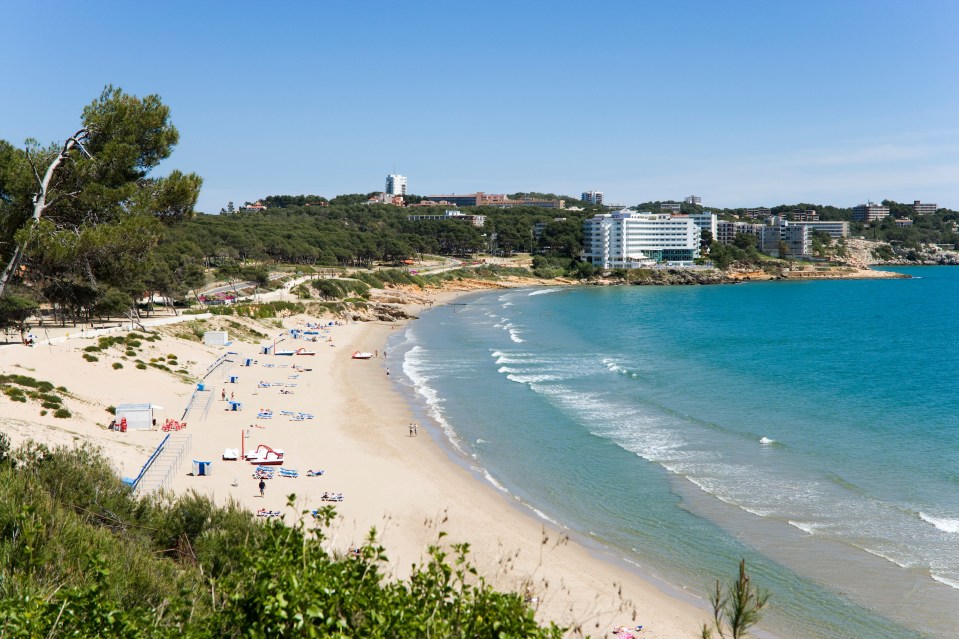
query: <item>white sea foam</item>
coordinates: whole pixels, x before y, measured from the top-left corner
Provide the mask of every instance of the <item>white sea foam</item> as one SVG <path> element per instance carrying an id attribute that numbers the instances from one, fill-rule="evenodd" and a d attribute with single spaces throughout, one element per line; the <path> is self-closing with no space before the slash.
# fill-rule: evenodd
<path id="1" fill-rule="evenodd" d="M 462 454 L 467 454 L 462 445 L 460 438 L 446 418 L 442 406 L 445 400 L 441 399 L 436 390 L 429 386 L 430 378 L 424 371 L 428 365 L 424 360 L 424 350 L 419 346 L 415 346 L 406 353 L 401 367 L 404 373 L 413 384 L 414 390 L 422 399 L 426 406 L 428 415 L 439 425 L 450 443 Z"/>
<path id="2" fill-rule="evenodd" d="M 538 509 L 524 502 L 521 502 L 526 506 L 534 513 L 540 518 L 553 524 L 558 526 L 562 525 L 560 523 L 546 515 L 545 513 Z M 567 528 L 566 525 L 562 527 Z"/>
<path id="3" fill-rule="evenodd" d="M 551 288 L 549 289 L 542 289 L 534 291 L 529 293 L 528 296 L 534 296 L 560 292 L 563 289 L 559 288 Z"/>
<path id="4" fill-rule="evenodd" d="M 930 575 L 932 579 L 938 582 L 948 586 L 954 589 L 959 590 L 959 581 L 952 580 L 942 576 L 935 573 L 931 573 Z"/>
<path id="5" fill-rule="evenodd" d="M 477 438 L 475 443 L 478 445 L 484 444 L 489 442 L 483 439 L 479 438 Z"/>
<path id="6" fill-rule="evenodd" d="M 509 491 L 494 477 L 484 468 L 474 467 L 474 469 L 482 474 L 487 481 L 497 489 L 504 493 L 509 494 Z"/>
<path id="7" fill-rule="evenodd" d="M 760 444 L 765 445 L 770 445 L 775 443 L 775 440 L 763 436 L 759 441 Z"/>
<path id="8" fill-rule="evenodd" d="M 511 368 L 505 366 L 501 366 L 497 372 L 502 373 L 520 373 L 524 372 L 523 369 Z"/>
<path id="9" fill-rule="evenodd" d="M 510 330 L 509 333 L 511 340 L 516 343 L 522 343 L 526 341 L 520 337 L 518 332 L 514 330 Z"/>
<path id="10" fill-rule="evenodd" d="M 890 556 L 879 551 L 856 544 L 852 544 L 856 547 L 870 554 L 885 560 L 898 566 L 901 568 L 909 568 L 909 564 L 904 563 Z"/>
<path id="11" fill-rule="evenodd" d="M 612 360 L 605 358 L 602 361 L 605 366 L 609 370 L 613 372 L 627 372 L 622 367 Z"/>
<path id="12" fill-rule="evenodd" d="M 473 470 L 480 473 L 494 488 L 508 495 L 512 495 L 506 487 L 484 468 L 477 466 L 473 466 Z M 532 511 L 536 516 L 555 525 L 561 524 L 548 516 L 542 511 L 523 501 L 517 496 L 513 495 L 514 498 Z"/>
<path id="13" fill-rule="evenodd" d="M 811 524 L 803 522 L 799 522 L 791 520 L 787 520 L 787 523 L 804 532 L 811 535 L 815 534 L 816 530 L 815 526 Z"/>
<path id="14" fill-rule="evenodd" d="M 948 533 L 959 533 L 959 519 L 955 519 L 936 517 L 919 512 L 919 517 L 924 521 L 932 525 L 939 530 Z"/>
<path id="15" fill-rule="evenodd" d="M 532 375 L 520 375 L 508 374 L 507 379 L 514 382 L 525 384 L 529 384 L 547 381 L 555 381 L 561 379 L 561 378 L 555 375 L 548 374 Z"/>

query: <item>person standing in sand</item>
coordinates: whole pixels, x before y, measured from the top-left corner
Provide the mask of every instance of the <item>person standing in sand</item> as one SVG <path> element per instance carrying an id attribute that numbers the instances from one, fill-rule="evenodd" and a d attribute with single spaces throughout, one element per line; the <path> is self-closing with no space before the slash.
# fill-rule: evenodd
<path id="1" fill-rule="evenodd" d="M 260 493 L 260 497 L 265 497 L 265 479 L 261 478 L 258 485 Z"/>
<path id="2" fill-rule="evenodd" d="M 221 399 L 222 401 L 226 401 L 226 394 L 225 389 L 221 389 Z"/>
<path id="3" fill-rule="evenodd" d="M 409 436 L 412 437 L 414 432 L 414 427 L 412 423 L 409 426 Z"/>

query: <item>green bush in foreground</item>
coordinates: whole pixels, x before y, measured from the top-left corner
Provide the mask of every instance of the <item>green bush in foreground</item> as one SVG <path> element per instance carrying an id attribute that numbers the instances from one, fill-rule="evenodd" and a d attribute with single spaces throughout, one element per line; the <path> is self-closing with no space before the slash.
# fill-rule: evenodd
<path id="1" fill-rule="evenodd" d="M 709 593 L 709 597 L 714 616 L 713 623 L 704 625 L 702 631 L 702 639 L 712 639 L 714 629 L 720 639 L 740 639 L 746 637 L 750 628 L 760 621 L 762 611 L 768 603 L 769 594 L 753 585 L 745 567 L 745 560 L 741 560 L 738 579 L 729 583 L 724 594 L 720 581 L 716 581 L 715 589 Z"/>
<path id="2" fill-rule="evenodd" d="M 45 447 L 31 443 L 11 452 L 7 438 L 0 433 L 0 563 L 0 637 L 98 637 L 204 639 L 223 637 L 314 637 L 353 638 L 440 637 L 559 638 L 563 632 L 555 626 L 540 627 L 519 594 L 492 591 L 469 563 L 466 544 L 430 548 L 429 559 L 404 581 L 386 580 L 387 559 L 371 532 L 369 540 L 354 554 L 341 555 L 324 550 L 324 531 L 336 514 L 330 506 L 318 512 L 317 526 L 272 520 L 263 523 L 233 503 L 220 507 L 199 494 L 137 500 L 96 451 Z"/>

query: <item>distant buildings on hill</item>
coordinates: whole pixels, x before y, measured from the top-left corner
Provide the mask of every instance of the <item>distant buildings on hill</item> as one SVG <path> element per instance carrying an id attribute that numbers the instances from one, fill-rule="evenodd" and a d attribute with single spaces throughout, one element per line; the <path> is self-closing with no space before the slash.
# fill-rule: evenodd
<path id="1" fill-rule="evenodd" d="M 368 204 L 389 204 L 397 206 L 404 206 L 404 199 L 403 195 L 395 195 L 384 192 L 382 193 L 377 193 L 370 197 L 367 201 Z"/>
<path id="2" fill-rule="evenodd" d="M 771 209 L 762 207 L 758 207 L 756 208 L 747 208 L 744 213 L 745 217 L 753 219 L 765 219 L 771 215 Z"/>
<path id="3" fill-rule="evenodd" d="M 392 196 L 407 196 L 407 177 L 399 174 L 389 174 L 386 178 L 386 184 L 385 193 Z"/>
<path id="4" fill-rule="evenodd" d="M 790 215 L 791 220 L 796 221 L 819 221 L 819 214 L 816 210 L 810 209 L 801 211 L 797 210 L 791 212 Z"/>
<path id="5" fill-rule="evenodd" d="M 923 203 L 916 199 L 913 204 L 913 210 L 916 215 L 920 215 L 935 214 L 938 209 L 936 203 Z"/>
<path id="6" fill-rule="evenodd" d="M 681 265 L 691 265 L 693 260 L 700 256 L 701 231 L 691 216 L 678 216 L 667 214 L 622 210 L 617 212 L 597 215 L 584 221 L 584 241 L 583 258 L 595 266 L 603 269 L 620 268 L 638 268 L 663 262 Z"/>
<path id="7" fill-rule="evenodd" d="M 660 211 L 663 212 L 675 213 L 677 214 L 681 212 L 682 207 L 681 203 L 675 202 L 660 202 Z"/>
<path id="8" fill-rule="evenodd" d="M 446 202 L 458 206 L 489 206 L 503 208 L 510 208 L 516 206 L 533 206 L 551 209 L 564 209 L 566 200 L 556 199 L 525 198 L 513 200 L 504 194 L 487 194 L 482 191 L 470 194 L 454 194 L 432 195 L 426 196 L 425 200 L 437 202 Z"/>
<path id="9" fill-rule="evenodd" d="M 852 220 L 865 223 L 869 223 L 879 221 L 889 216 L 890 211 L 888 206 L 871 202 L 865 204 L 861 204 L 852 208 Z"/>
<path id="10" fill-rule="evenodd" d="M 753 235 L 757 250 L 775 257 L 808 258 L 812 257 L 812 238 L 815 231 L 827 233 L 833 238 L 847 237 L 849 233 L 849 221 L 821 221 L 814 210 L 793 211 L 789 220 L 781 216 L 767 216 L 765 223 L 719 220 L 716 214 L 707 211 L 691 214 L 638 212 L 626 210 L 611 213 L 597 215 L 584 221 L 583 259 L 600 268 L 641 268 L 663 263 L 682 266 L 689 265 L 700 256 L 701 248 L 710 237 L 721 244 L 733 244 L 739 234 Z"/>
<path id="11" fill-rule="evenodd" d="M 442 215 L 432 214 L 416 214 L 408 215 L 407 219 L 411 221 L 438 220 L 452 220 L 465 222 L 477 227 L 482 228 L 485 224 L 486 215 L 478 215 L 465 214 L 456 210 L 446 210 Z"/>
<path id="12" fill-rule="evenodd" d="M 587 192 L 582 192 L 580 200 L 588 204 L 597 205 L 603 205 L 604 196 L 603 192 L 597 191 L 585 191 Z"/>
<path id="13" fill-rule="evenodd" d="M 702 205 L 702 198 L 698 196 L 694 195 L 690 195 L 685 198 L 685 203 L 698 206 Z"/>

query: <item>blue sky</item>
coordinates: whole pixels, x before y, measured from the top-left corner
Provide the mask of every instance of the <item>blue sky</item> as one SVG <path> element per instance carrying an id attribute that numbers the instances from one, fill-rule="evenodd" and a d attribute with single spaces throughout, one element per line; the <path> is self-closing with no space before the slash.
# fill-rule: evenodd
<path id="1" fill-rule="evenodd" d="M 182 140 L 162 169 L 194 170 L 206 180 L 197 209 L 208 212 L 270 194 L 340 194 L 381 190 L 388 172 L 407 174 L 413 194 L 542 191 L 576 194 L 589 189 L 604 190 L 608 201 L 630 204 L 700 195 L 706 205 L 735 207 L 807 202 L 852 206 L 867 199 L 924 200 L 959 210 L 959 4 L 953 0 L 790 2 L 719 1 L 623 2 L 454 1 L 179 2 L 0 0 L 5 89 L 0 105 L 0 137 L 18 145 L 28 136 L 47 142 L 61 140 L 76 129 L 82 109 L 109 82 L 137 95 L 156 93 L 170 106 Z"/>

